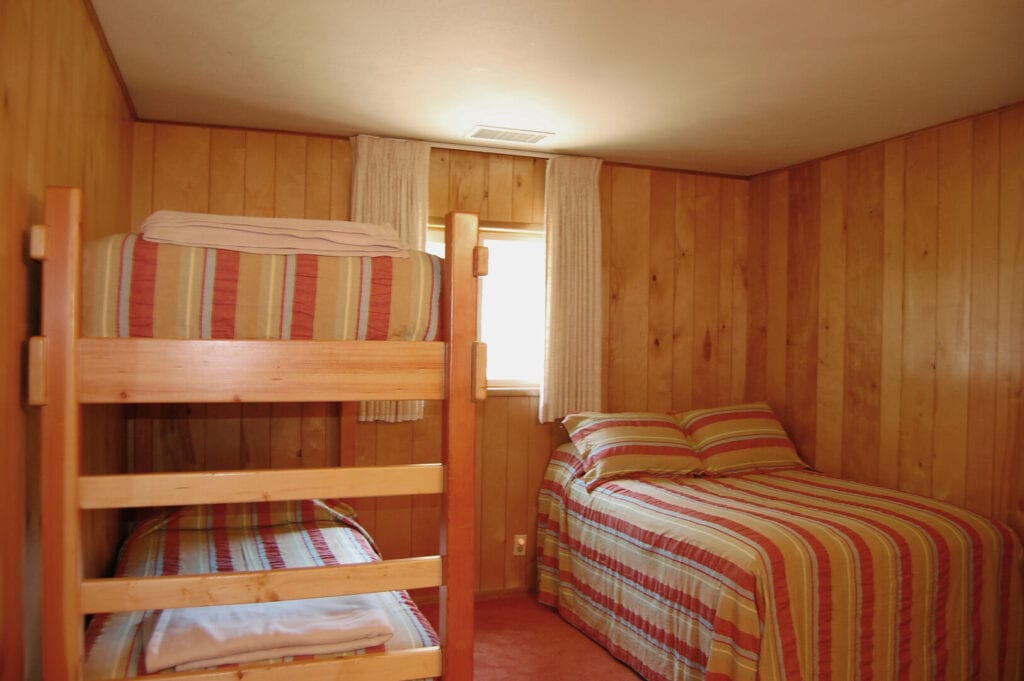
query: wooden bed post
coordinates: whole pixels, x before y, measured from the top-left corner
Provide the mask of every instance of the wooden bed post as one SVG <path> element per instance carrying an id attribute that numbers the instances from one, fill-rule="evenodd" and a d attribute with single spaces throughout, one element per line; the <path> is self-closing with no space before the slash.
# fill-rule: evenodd
<path id="1" fill-rule="evenodd" d="M 45 198 L 45 251 L 42 281 L 43 297 L 41 324 L 43 340 L 33 339 L 33 344 L 42 350 L 37 358 L 45 367 L 42 379 L 40 422 L 42 524 L 43 676 L 48 681 L 80 679 L 83 656 L 83 623 L 80 604 L 81 563 L 80 556 L 80 516 L 77 493 L 78 487 L 80 439 L 80 414 L 76 386 L 76 341 L 78 334 L 76 299 L 79 294 L 80 254 L 81 190 L 67 187 L 49 187 Z"/>
<path id="2" fill-rule="evenodd" d="M 440 634 L 442 641 L 444 677 L 446 681 L 467 681 L 473 679 L 473 633 L 475 569 L 475 480 L 476 414 L 472 367 L 475 348 L 478 310 L 474 250 L 477 246 L 478 215 L 470 213 L 450 213 L 446 219 L 446 251 L 443 288 L 445 292 L 442 314 L 446 330 L 447 398 L 444 402 L 442 432 L 442 459 L 446 473 L 441 540 L 444 574 L 440 603 Z"/>

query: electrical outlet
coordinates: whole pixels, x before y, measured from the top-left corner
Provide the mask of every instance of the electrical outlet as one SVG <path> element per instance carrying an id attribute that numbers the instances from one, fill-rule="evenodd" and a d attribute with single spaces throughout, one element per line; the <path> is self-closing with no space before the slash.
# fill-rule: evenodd
<path id="1" fill-rule="evenodd" d="M 513 539 L 513 556 L 525 556 L 526 552 L 527 540 L 525 534 L 516 534 Z"/>

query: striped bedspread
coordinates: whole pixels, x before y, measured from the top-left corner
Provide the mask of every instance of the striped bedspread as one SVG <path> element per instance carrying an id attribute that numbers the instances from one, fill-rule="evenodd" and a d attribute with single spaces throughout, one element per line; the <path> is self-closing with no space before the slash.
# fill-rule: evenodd
<path id="1" fill-rule="evenodd" d="M 141 523 L 121 548 L 116 576 L 161 575 L 245 571 L 378 561 L 379 557 L 370 539 L 354 521 L 335 511 L 337 507 L 310 501 L 283 504 L 225 505 L 191 507 L 163 512 Z M 96 615 L 86 631 L 86 680 L 119 678 L 145 674 L 143 619 L 153 611 Z M 385 614 L 395 633 L 382 647 L 354 651 L 345 655 L 439 645 L 437 636 L 405 591 L 364 595 Z"/>
<path id="2" fill-rule="evenodd" d="M 86 243 L 83 253 L 82 335 L 89 337 L 134 337 L 239 339 L 434 340 L 439 337 L 441 273 L 441 259 L 422 252 L 410 252 L 407 258 L 373 257 L 332 257 L 309 255 L 260 255 L 223 250 L 151 243 L 134 234 L 121 234 Z"/>
<path id="3" fill-rule="evenodd" d="M 1016 680 L 1021 663 L 1022 551 L 1020 540 L 1004 525 L 938 501 L 828 477 L 812 471 L 790 470 L 715 478 L 685 478 L 611 481 L 587 493 L 578 458 L 569 444 L 553 453 L 542 487 L 538 530 L 539 598 L 648 679 L 771 680 L 941 679 Z"/>

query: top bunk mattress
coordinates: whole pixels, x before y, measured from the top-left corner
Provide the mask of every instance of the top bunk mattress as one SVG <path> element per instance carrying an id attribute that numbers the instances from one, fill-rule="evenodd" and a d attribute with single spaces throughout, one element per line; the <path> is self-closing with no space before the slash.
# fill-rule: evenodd
<path id="1" fill-rule="evenodd" d="M 89 337 L 144 337 L 190 339 L 275 339 L 435 341 L 439 336 L 440 314 L 441 258 L 422 252 L 410 251 L 407 257 L 340 257 L 303 254 L 277 255 L 254 254 L 228 250 L 147 242 L 136 233 L 114 235 L 87 243 L 83 250 L 82 336 Z"/>

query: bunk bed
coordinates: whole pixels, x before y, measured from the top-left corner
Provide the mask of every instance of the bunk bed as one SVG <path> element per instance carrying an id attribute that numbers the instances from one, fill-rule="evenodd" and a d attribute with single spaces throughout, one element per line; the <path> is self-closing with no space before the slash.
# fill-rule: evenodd
<path id="1" fill-rule="evenodd" d="M 31 255 L 43 261 L 41 335 L 29 341 L 29 399 L 40 408 L 42 489 L 44 676 L 47 680 L 83 679 L 86 652 L 85 619 L 111 627 L 109 617 L 133 631 L 155 626 L 152 615 L 216 606 L 202 614 L 234 606 L 309 604 L 345 597 L 390 599 L 386 612 L 401 611 L 388 631 L 351 654 L 292 658 L 172 673 L 173 678 L 232 679 L 413 679 L 439 677 L 453 681 L 472 678 L 475 402 L 484 398 L 484 347 L 476 341 L 477 277 L 486 273 L 486 250 L 477 246 L 477 215 L 457 212 L 447 217 L 446 252 L 441 275 L 440 340 L 269 340 L 91 337 L 81 335 L 81 190 L 51 186 L 46 195 L 44 224 L 31 229 Z M 82 405 L 194 402 L 312 402 L 382 399 L 442 399 L 442 463 L 375 467 L 82 475 L 80 438 Z M 439 555 L 380 561 L 371 541 L 337 499 L 440 493 L 443 505 Z M 259 562 L 207 574 L 175 552 L 176 569 L 166 569 L 166 545 L 187 543 L 168 527 L 190 529 L 195 536 L 224 532 L 222 551 L 235 557 L 259 552 L 245 544 L 296 536 L 295 543 L 312 545 L 311 532 L 321 543 L 311 559 L 282 559 L 268 569 Z M 158 509 L 133 532 L 114 578 L 82 579 L 82 513 L 92 509 Z M 438 636 L 434 635 L 404 590 L 437 587 L 440 599 Z M 142 666 L 117 662 L 112 668 L 142 671 Z M 160 565 L 151 571 L 138 566 L 148 562 Z"/>
<path id="2" fill-rule="evenodd" d="M 558 447 L 550 457 L 538 503 L 538 600 L 558 609 L 560 614 L 650 681 L 849 679 L 964 679 L 1017 681 L 1022 665 L 1022 546 L 1010 527 L 944 502 L 823 475 L 804 464 L 769 405 L 758 403 L 672 414 L 589 414 L 566 417 L 572 441 Z"/>

